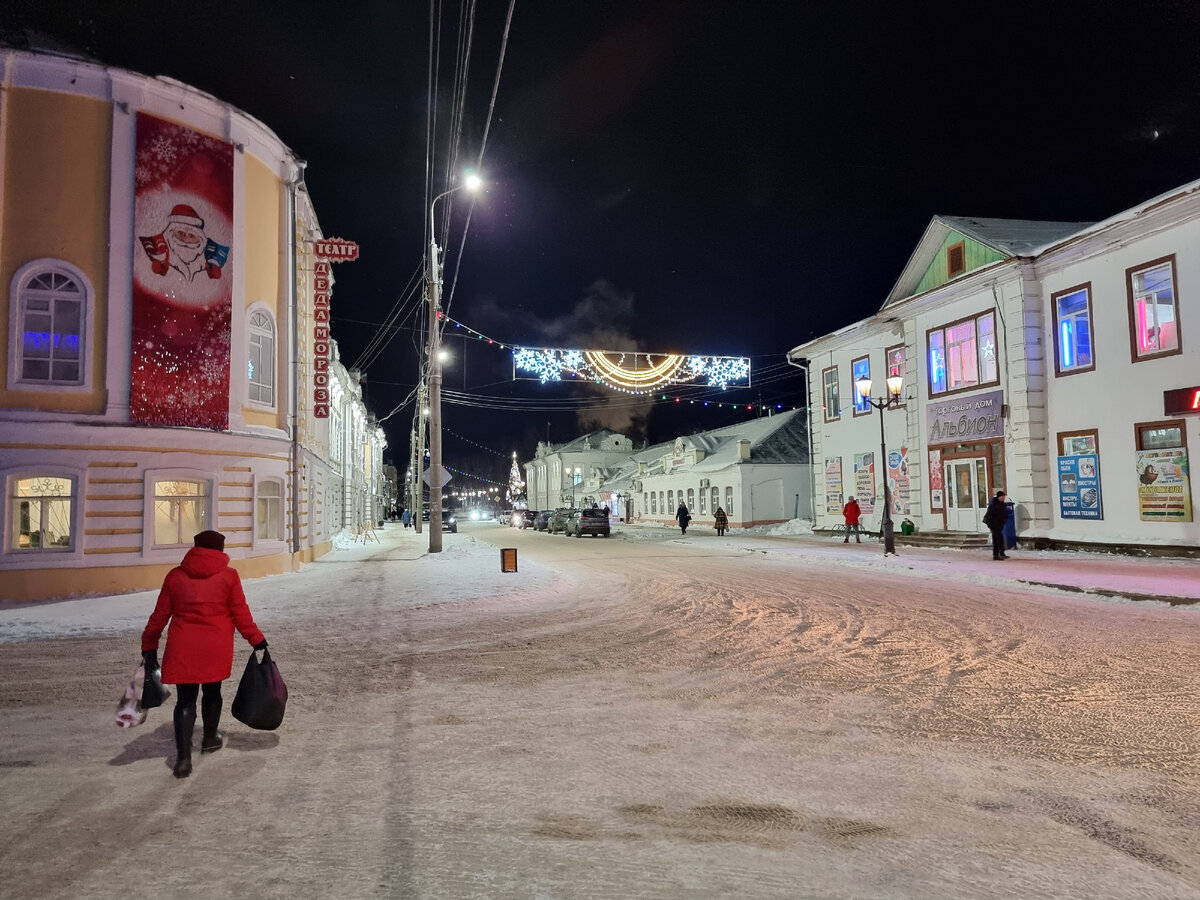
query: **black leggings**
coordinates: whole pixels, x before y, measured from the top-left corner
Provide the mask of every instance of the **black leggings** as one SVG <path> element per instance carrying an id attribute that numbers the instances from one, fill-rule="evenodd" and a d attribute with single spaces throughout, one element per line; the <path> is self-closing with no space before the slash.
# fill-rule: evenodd
<path id="1" fill-rule="evenodd" d="M 177 708 L 195 707 L 201 684 L 176 684 L 177 694 Z M 203 683 L 203 692 L 205 700 L 221 701 L 221 682 Z"/>

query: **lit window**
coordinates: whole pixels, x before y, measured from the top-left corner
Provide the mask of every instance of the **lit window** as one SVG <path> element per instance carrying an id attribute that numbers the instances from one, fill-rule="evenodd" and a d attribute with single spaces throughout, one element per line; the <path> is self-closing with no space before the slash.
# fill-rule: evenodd
<path id="1" fill-rule="evenodd" d="M 1175 257 L 1171 256 L 1127 271 L 1127 287 L 1129 291 L 1133 361 L 1156 356 L 1174 354 L 1181 351 L 1174 280 Z"/>
<path id="2" fill-rule="evenodd" d="M 177 480 L 163 480 L 154 482 L 154 545 L 159 546 L 179 546 L 190 545 L 195 534 L 208 529 L 208 488 L 205 482 Z"/>
<path id="3" fill-rule="evenodd" d="M 59 267 L 34 269 L 31 275 L 20 279 L 17 296 L 15 374 L 17 382 L 65 385 L 83 384 L 83 354 L 86 292 L 81 280 Z"/>
<path id="4" fill-rule="evenodd" d="M 903 385 L 906 374 L 905 353 L 905 349 L 903 345 L 899 345 L 889 348 L 885 351 L 886 371 L 885 377 L 888 379 L 895 377 L 900 379 Z"/>
<path id="5" fill-rule="evenodd" d="M 72 527 L 73 479 L 66 477 L 45 476 L 14 479 L 10 507 L 12 522 L 12 550 L 70 550 L 73 542 Z"/>
<path id="6" fill-rule="evenodd" d="M 993 312 L 988 312 L 941 328 L 930 330 L 927 335 L 929 351 L 929 377 L 931 394 L 953 392 L 998 382 L 997 348 Z"/>
<path id="7" fill-rule="evenodd" d="M 838 383 L 838 371 L 836 367 L 831 367 L 823 370 L 822 375 L 823 381 L 824 415 L 825 421 L 832 421 L 840 418 L 840 405 Z"/>
<path id="8" fill-rule="evenodd" d="M 256 537 L 261 540 L 282 540 L 283 535 L 282 514 L 282 487 L 279 481 L 258 481 L 256 503 Z"/>
<path id="9" fill-rule="evenodd" d="M 868 356 L 852 361 L 852 373 L 851 384 L 853 388 L 854 404 L 854 415 L 870 414 L 872 408 L 869 402 L 869 397 L 862 397 L 857 388 L 858 382 L 864 379 L 870 380 L 870 365 Z"/>
<path id="10" fill-rule="evenodd" d="M 274 327 L 271 317 L 262 310 L 255 310 L 250 316 L 248 324 L 249 347 L 248 373 L 249 401 L 273 407 L 275 400 L 275 348 Z"/>
<path id="11" fill-rule="evenodd" d="M 1084 285 L 1052 295 L 1055 329 L 1054 333 L 1057 373 L 1064 374 L 1094 369 L 1091 328 L 1090 285 Z"/>
<path id="12" fill-rule="evenodd" d="M 1187 446 L 1182 421 L 1169 421 L 1135 426 L 1137 450 L 1154 450 L 1173 449 Z"/>

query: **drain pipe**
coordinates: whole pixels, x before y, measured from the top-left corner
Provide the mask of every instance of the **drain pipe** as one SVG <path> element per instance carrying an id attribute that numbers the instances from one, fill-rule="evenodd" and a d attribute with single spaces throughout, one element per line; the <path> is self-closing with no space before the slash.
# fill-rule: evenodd
<path id="1" fill-rule="evenodd" d="M 291 447 L 292 467 L 291 490 L 292 495 L 291 512 L 291 521 L 293 565 L 296 565 L 301 551 L 299 506 L 301 494 L 301 450 L 299 436 L 300 399 L 299 394 L 299 326 L 297 281 L 298 277 L 297 216 L 297 191 L 303 180 L 307 162 L 293 156 L 291 176 L 287 183 L 287 212 L 288 304 L 290 325 L 291 361 L 290 373 L 291 411 Z"/>
<path id="2" fill-rule="evenodd" d="M 804 363 L 796 362 L 788 354 L 786 358 L 787 364 L 802 370 L 805 375 L 805 387 L 807 422 L 807 436 L 810 473 L 810 520 L 814 529 L 816 525 L 815 486 L 816 482 L 815 463 L 813 456 L 813 424 L 811 398 L 811 389 L 809 368 L 807 359 Z"/>

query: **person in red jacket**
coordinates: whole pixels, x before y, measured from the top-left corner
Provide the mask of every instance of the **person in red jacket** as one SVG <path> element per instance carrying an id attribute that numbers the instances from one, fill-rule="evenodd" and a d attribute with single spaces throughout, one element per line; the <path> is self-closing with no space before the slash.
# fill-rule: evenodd
<path id="1" fill-rule="evenodd" d="M 158 667 L 157 652 L 161 633 L 167 627 L 167 643 L 162 666 L 162 680 L 177 687 L 177 700 L 173 715 L 177 754 L 173 772 L 176 778 L 187 778 L 192 772 L 191 756 L 197 697 L 203 686 L 201 709 L 203 728 L 201 753 L 215 752 L 223 747 L 223 732 L 217 731 L 222 709 L 221 683 L 232 673 L 234 627 L 255 650 L 265 649 L 268 643 L 250 613 L 237 571 L 229 566 L 229 556 L 223 552 L 225 535 L 208 529 L 194 536 L 194 547 L 189 550 L 179 566 L 169 571 L 141 638 L 142 657 L 148 671 Z"/>
<path id="2" fill-rule="evenodd" d="M 846 536 L 843 542 L 847 543 L 852 529 L 855 535 L 857 543 L 861 543 L 860 535 L 861 531 L 860 520 L 861 510 L 855 498 L 851 495 L 845 505 L 843 511 L 846 529 Z"/>

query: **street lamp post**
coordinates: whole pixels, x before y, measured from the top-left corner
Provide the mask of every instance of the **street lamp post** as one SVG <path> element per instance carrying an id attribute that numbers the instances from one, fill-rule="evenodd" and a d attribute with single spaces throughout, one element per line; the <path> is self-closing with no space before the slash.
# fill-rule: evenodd
<path id="1" fill-rule="evenodd" d="M 883 413 L 887 409 L 898 405 L 903 387 L 903 378 L 894 374 L 886 379 L 888 396 L 875 399 L 870 398 L 872 382 L 868 377 L 856 381 L 856 387 L 860 397 L 867 403 L 879 411 L 881 458 L 880 462 L 883 480 L 884 506 L 881 526 L 885 549 L 885 557 L 889 554 L 896 555 L 893 523 L 891 515 L 891 495 L 888 480 L 888 465 Z"/>
<path id="2" fill-rule="evenodd" d="M 436 238 L 434 209 L 438 201 L 464 188 L 476 190 L 481 182 L 477 175 L 469 175 L 463 183 L 434 197 L 430 204 L 429 223 L 429 255 L 426 272 L 429 307 L 428 375 L 429 425 L 429 458 L 430 520 L 429 553 L 442 552 L 442 451 L 441 406 L 442 362 L 440 356 L 440 318 L 441 276 Z"/>

